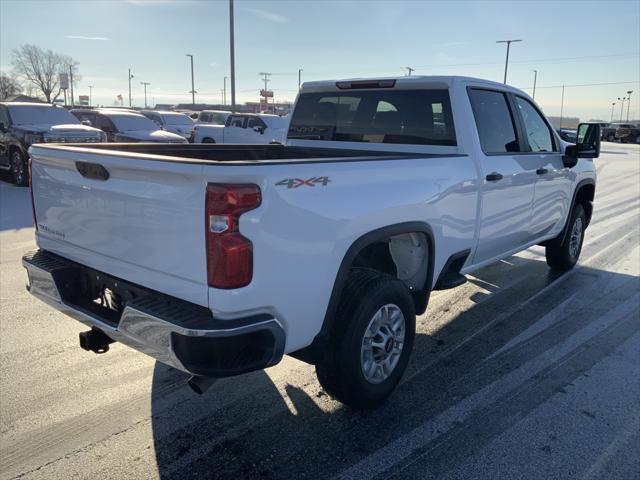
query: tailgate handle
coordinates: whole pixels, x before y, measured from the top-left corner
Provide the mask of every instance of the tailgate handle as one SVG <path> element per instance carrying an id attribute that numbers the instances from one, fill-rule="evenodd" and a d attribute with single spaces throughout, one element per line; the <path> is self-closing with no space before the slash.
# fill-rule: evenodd
<path id="1" fill-rule="evenodd" d="M 100 164 L 77 161 L 76 160 L 75 164 L 78 171 L 82 176 L 87 178 L 104 181 L 108 180 L 110 175 L 106 168 Z"/>

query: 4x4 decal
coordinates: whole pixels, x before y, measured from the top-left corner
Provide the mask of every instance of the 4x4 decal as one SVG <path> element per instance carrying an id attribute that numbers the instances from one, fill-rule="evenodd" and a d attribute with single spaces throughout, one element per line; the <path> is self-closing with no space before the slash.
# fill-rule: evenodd
<path id="1" fill-rule="evenodd" d="M 330 181 L 328 177 L 325 176 L 321 177 L 312 177 L 308 179 L 304 179 L 294 178 L 284 179 L 280 181 L 275 184 L 277 186 L 285 186 L 288 188 L 297 188 L 303 186 L 315 187 L 317 185 L 327 186 Z"/>

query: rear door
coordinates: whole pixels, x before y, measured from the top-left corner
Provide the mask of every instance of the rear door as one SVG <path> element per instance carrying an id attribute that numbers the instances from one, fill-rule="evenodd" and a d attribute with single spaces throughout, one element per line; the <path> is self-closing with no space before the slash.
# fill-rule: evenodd
<path id="1" fill-rule="evenodd" d="M 224 130 L 224 143 L 239 143 L 243 144 L 248 143 L 248 136 L 246 127 L 247 119 L 245 116 L 239 115 L 231 115 L 227 121 L 227 125 Z"/>
<path id="2" fill-rule="evenodd" d="M 513 106 L 507 93 L 503 91 L 471 87 L 468 92 L 474 116 L 481 148 L 480 159 L 482 175 L 480 222 L 478 243 L 473 263 L 482 263 L 503 255 L 525 244 L 530 240 L 531 210 L 534 194 L 537 161 L 520 154 L 521 142 L 518 137 L 517 121 Z"/>
<path id="3" fill-rule="evenodd" d="M 551 127 L 533 103 L 524 97 L 514 94 L 513 98 L 523 134 L 523 158 L 535 164 L 536 175 L 530 232 L 532 239 L 542 238 L 552 232 L 558 232 L 562 227 L 567 216 L 572 197 L 572 175 L 576 175 L 569 169 L 564 167 L 562 156 L 558 143 L 552 133 Z"/>

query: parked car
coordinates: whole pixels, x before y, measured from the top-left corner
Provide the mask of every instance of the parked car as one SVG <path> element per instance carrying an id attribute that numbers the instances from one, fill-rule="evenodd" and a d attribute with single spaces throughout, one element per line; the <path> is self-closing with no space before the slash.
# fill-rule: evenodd
<path id="1" fill-rule="evenodd" d="M 230 114 L 224 125 L 206 124 L 196 124 L 191 138 L 192 143 L 233 143 L 248 144 L 283 143 L 286 135 L 287 118 L 275 115 L 261 114 Z"/>
<path id="2" fill-rule="evenodd" d="M 636 125 L 625 124 L 623 127 L 622 125 L 616 129 L 615 138 L 622 143 L 640 143 L 640 126 Z"/>
<path id="3" fill-rule="evenodd" d="M 179 135 L 159 129 L 155 123 L 140 113 L 118 109 L 75 109 L 71 111 L 80 121 L 91 125 L 105 132 L 109 142 L 153 142 L 176 143 L 187 143 L 186 139 Z"/>
<path id="4" fill-rule="evenodd" d="M 556 130 L 559 135 L 563 140 L 571 143 L 575 143 L 576 141 L 576 130 L 566 129 L 556 129 Z"/>
<path id="5" fill-rule="evenodd" d="M 618 129 L 623 128 L 634 128 L 634 125 L 627 123 L 614 122 L 614 123 L 609 124 L 609 126 L 601 129 L 602 133 L 602 139 L 607 141 L 614 142 L 617 138 L 616 134 Z"/>
<path id="6" fill-rule="evenodd" d="M 227 111 L 211 110 L 202 110 L 199 114 L 195 123 L 201 124 L 224 125 L 231 112 Z"/>
<path id="7" fill-rule="evenodd" d="M 70 142 L 77 143 L 106 141 L 106 136 L 100 130 L 83 125 L 64 108 L 48 104 L 36 103 L 6 102 L 0 104 L 0 170 L 11 170 L 11 180 L 18 185 L 27 185 L 29 180 L 28 167 L 28 149 L 32 144 L 46 142 Z"/>
<path id="8" fill-rule="evenodd" d="M 466 275 L 536 244 L 545 246 L 547 264 L 556 271 L 567 271 L 576 264 L 591 217 L 596 179 L 594 161 L 600 150 L 599 124 L 579 124 L 577 145 L 564 143 L 527 93 L 501 83 L 461 77 L 410 77 L 303 84 L 291 119 L 286 145 L 99 145 L 94 149 L 42 144 L 32 147 L 32 193 L 38 251 L 23 256 L 32 294 L 92 328 L 80 335 L 82 348 L 103 354 L 114 340 L 123 342 L 193 376 L 189 384 L 202 393 L 215 378 L 240 374 L 277 364 L 285 353 L 314 364 L 324 391 L 354 408 L 375 407 L 391 394 L 406 369 L 414 341 L 416 315 L 426 311 L 430 292 L 463 285 Z"/>
<path id="9" fill-rule="evenodd" d="M 194 124 L 193 120 L 186 114 L 177 112 L 165 111 L 142 110 L 141 113 L 155 123 L 162 129 L 176 134 L 188 139 L 191 137 L 192 131 Z"/>

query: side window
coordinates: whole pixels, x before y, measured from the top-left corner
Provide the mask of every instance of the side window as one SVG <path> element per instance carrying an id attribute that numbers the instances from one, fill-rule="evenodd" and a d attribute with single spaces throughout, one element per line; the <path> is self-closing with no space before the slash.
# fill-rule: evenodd
<path id="1" fill-rule="evenodd" d="M 245 121 L 245 117 L 239 116 L 231 116 L 230 119 L 229 126 L 232 127 L 244 128 Z"/>
<path id="2" fill-rule="evenodd" d="M 211 122 L 211 114 L 207 113 L 201 113 L 200 116 L 200 121 L 204 123 L 208 123 Z"/>
<path id="3" fill-rule="evenodd" d="M 515 131 L 513 119 L 509 108 L 505 94 L 500 92 L 478 89 L 469 89 L 469 96 L 481 144 L 482 150 L 486 153 L 500 153 L 517 152 L 520 150 Z"/>
<path id="4" fill-rule="evenodd" d="M 106 117 L 102 115 L 96 115 L 95 123 L 94 127 L 102 130 L 106 132 L 115 132 L 117 131 L 115 127 L 110 120 Z"/>
<path id="5" fill-rule="evenodd" d="M 0 123 L 2 123 L 3 124 L 5 128 L 9 126 L 9 117 L 6 108 L 2 107 L 0 107 Z"/>
<path id="6" fill-rule="evenodd" d="M 554 144 L 549 127 L 535 107 L 527 100 L 516 95 L 516 102 L 521 116 L 523 120 L 529 145 L 532 152 L 551 152 L 555 151 Z"/>
<path id="7" fill-rule="evenodd" d="M 256 127 L 259 127 L 266 130 L 267 126 L 263 120 L 258 117 L 250 117 L 248 120 L 247 128 L 252 129 Z"/>

